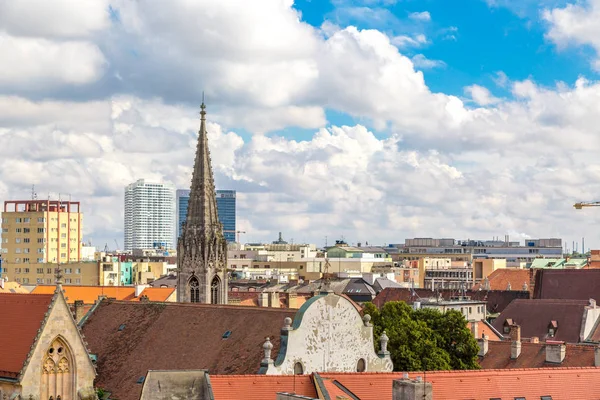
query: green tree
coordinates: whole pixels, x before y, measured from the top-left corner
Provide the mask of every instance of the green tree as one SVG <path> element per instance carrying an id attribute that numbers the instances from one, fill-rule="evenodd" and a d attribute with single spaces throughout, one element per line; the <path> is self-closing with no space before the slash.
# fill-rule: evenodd
<path id="1" fill-rule="evenodd" d="M 370 302 L 365 305 L 364 313 L 371 315 L 371 321 L 374 327 L 376 343 L 384 330 L 389 338 L 388 348 L 396 371 L 435 370 L 464 369 L 479 369 L 477 362 L 478 345 L 467 326 L 466 321 L 460 312 L 453 311 L 443 314 L 433 309 L 425 309 L 415 310 L 404 302 L 388 302 L 380 310 Z"/>

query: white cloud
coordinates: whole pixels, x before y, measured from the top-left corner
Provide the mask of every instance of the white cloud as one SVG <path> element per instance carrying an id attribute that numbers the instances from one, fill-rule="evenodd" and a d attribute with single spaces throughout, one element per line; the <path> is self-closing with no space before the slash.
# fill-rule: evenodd
<path id="1" fill-rule="evenodd" d="M 391 39 L 392 44 L 400 48 L 417 47 L 423 46 L 429 42 L 424 34 L 418 34 L 413 37 L 405 35 L 400 35 L 396 36 Z"/>
<path id="2" fill-rule="evenodd" d="M 499 101 L 485 87 L 473 85 L 465 89 L 475 103 L 467 107 L 458 97 L 431 91 L 418 67 L 426 58 L 404 56 L 396 46 L 426 45 L 426 36 L 390 37 L 381 32 L 327 24 L 323 31 L 302 23 L 290 0 L 211 2 L 172 1 L 167 8 L 155 2 L 120 0 L 112 3 L 120 18 L 111 24 L 92 18 L 59 31 L 54 25 L 10 30 L 2 36 L 20 64 L 0 65 L 0 142 L 0 200 L 29 196 L 30 184 L 36 184 L 40 194 L 66 192 L 84 203 L 86 235 L 100 245 L 113 239 L 122 229 L 123 186 L 139 178 L 172 181 L 181 188 L 189 185 L 198 120 L 200 93 L 206 90 L 212 155 L 218 187 L 236 189 L 240 192 L 238 214 L 248 241 L 269 240 L 280 230 L 297 241 L 319 242 L 323 236 L 345 235 L 351 242 L 398 242 L 410 236 L 457 237 L 487 237 L 521 231 L 532 236 L 592 236 L 600 218 L 591 213 L 575 213 L 570 205 L 577 200 L 594 200 L 600 191 L 600 141 L 593 127 L 600 125 L 600 83 L 583 80 L 546 89 L 529 80 L 513 82 L 499 74 L 499 82 L 512 90 L 515 99 Z M 344 126 L 327 126 L 325 109 L 350 115 L 360 122 Z M 279 136 L 274 130 L 296 126 L 312 130 L 296 140 Z M 365 125 L 388 127 L 390 133 L 373 134 Z M 455 29 L 446 29 L 443 34 L 454 35 Z M 63 50 L 77 44 L 77 52 Z"/>
<path id="3" fill-rule="evenodd" d="M 490 91 L 486 88 L 476 84 L 474 85 L 468 86 L 464 88 L 465 93 L 471 96 L 472 100 L 477 104 L 481 106 L 486 106 L 498 103 L 500 100 L 492 95 Z"/>
<path id="4" fill-rule="evenodd" d="M 414 12 L 409 14 L 409 18 L 414 20 L 421 21 L 429 22 L 431 20 L 431 16 L 429 12 L 428 11 L 424 11 L 422 12 Z"/>
<path id="5" fill-rule="evenodd" d="M 422 54 L 417 54 L 411 58 L 413 65 L 417 68 L 425 69 L 440 68 L 444 68 L 446 65 L 446 63 L 440 60 L 432 60 L 427 58 Z"/>
<path id="6" fill-rule="evenodd" d="M 87 42 L 72 41 L 59 43 L 43 39 L 21 38 L 4 35 L 0 32 L 0 52 L 3 56 L 3 61 L 0 65 L 0 87 L 23 89 L 34 89 L 46 86 L 58 86 L 62 84 L 79 85 L 94 82 L 102 76 L 106 63 L 103 55 L 95 44 Z"/>
<path id="7" fill-rule="evenodd" d="M 570 44 L 583 45 L 591 45 L 596 51 L 597 55 L 600 55 L 600 0 L 588 0 L 580 3 L 569 4 L 562 8 L 547 9 L 543 11 L 542 16 L 549 24 L 550 28 L 547 33 L 546 37 L 555 43 L 560 47 L 565 47 Z M 597 59 L 594 64 L 598 63 Z"/>

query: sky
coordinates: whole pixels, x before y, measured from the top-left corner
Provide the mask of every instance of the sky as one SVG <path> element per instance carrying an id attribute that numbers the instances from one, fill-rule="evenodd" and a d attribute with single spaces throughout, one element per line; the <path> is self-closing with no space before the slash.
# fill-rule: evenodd
<path id="1" fill-rule="evenodd" d="M 574 210 L 573 203 L 600 199 L 600 0 L 474 0 L 458 2 L 439 0 L 172 0 L 167 3 L 148 0 L 14 0 L 0 5 L 0 201 L 30 198 L 33 184 L 39 198 L 67 198 L 83 202 L 85 241 L 102 248 L 123 242 L 123 187 L 141 178 L 189 188 L 199 121 L 199 105 L 205 92 L 211 153 L 217 188 L 238 190 L 238 225 L 244 242 L 273 241 L 280 230 L 288 241 L 323 244 L 342 238 L 349 243 L 390 244 L 414 237 L 447 237 L 467 239 L 562 237 L 569 246 L 585 237 L 586 248 L 599 248 L 600 209 Z"/>

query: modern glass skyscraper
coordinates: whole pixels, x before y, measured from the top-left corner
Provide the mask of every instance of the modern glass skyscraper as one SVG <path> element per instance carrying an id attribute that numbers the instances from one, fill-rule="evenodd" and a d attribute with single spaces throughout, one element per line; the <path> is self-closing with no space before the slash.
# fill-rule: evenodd
<path id="1" fill-rule="evenodd" d="M 172 184 L 154 183 L 141 179 L 125 187 L 125 215 L 124 250 L 129 251 L 135 249 L 142 249 L 153 248 L 155 244 L 159 243 L 169 249 L 175 249 L 174 241 L 176 229 L 175 200 L 175 188 Z"/>
<path id="2" fill-rule="evenodd" d="M 223 225 L 224 235 L 228 243 L 236 242 L 236 190 L 216 190 L 216 196 L 218 216 L 220 221 Z M 183 222 L 186 220 L 190 190 L 183 189 L 179 189 L 176 194 L 177 222 L 177 237 L 181 236 L 181 230 Z"/>

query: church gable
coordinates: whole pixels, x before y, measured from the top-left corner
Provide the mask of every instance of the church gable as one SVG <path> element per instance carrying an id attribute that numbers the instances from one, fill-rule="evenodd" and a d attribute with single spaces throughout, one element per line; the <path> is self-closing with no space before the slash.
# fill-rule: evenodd
<path id="1" fill-rule="evenodd" d="M 315 296 L 305 303 L 295 316 L 294 321 L 288 320 L 281 332 L 281 347 L 275 361 L 270 357 L 270 339 L 264 345 L 265 357 L 261 365 L 261 373 L 277 375 L 302 374 L 317 372 L 392 372 L 393 365 L 386 347 L 385 337 L 381 345 L 382 351 L 378 354 L 374 352 L 373 329 L 368 317 L 363 319 L 354 304 L 345 297 L 330 293 L 325 295 Z"/>
<path id="2" fill-rule="evenodd" d="M 55 298 L 23 373 L 21 381 L 24 396 L 32 395 L 36 398 L 58 400 L 59 396 L 61 400 L 73 400 L 92 395 L 95 376 L 95 370 L 66 300 L 61 293 L 55 294 Z"/>

